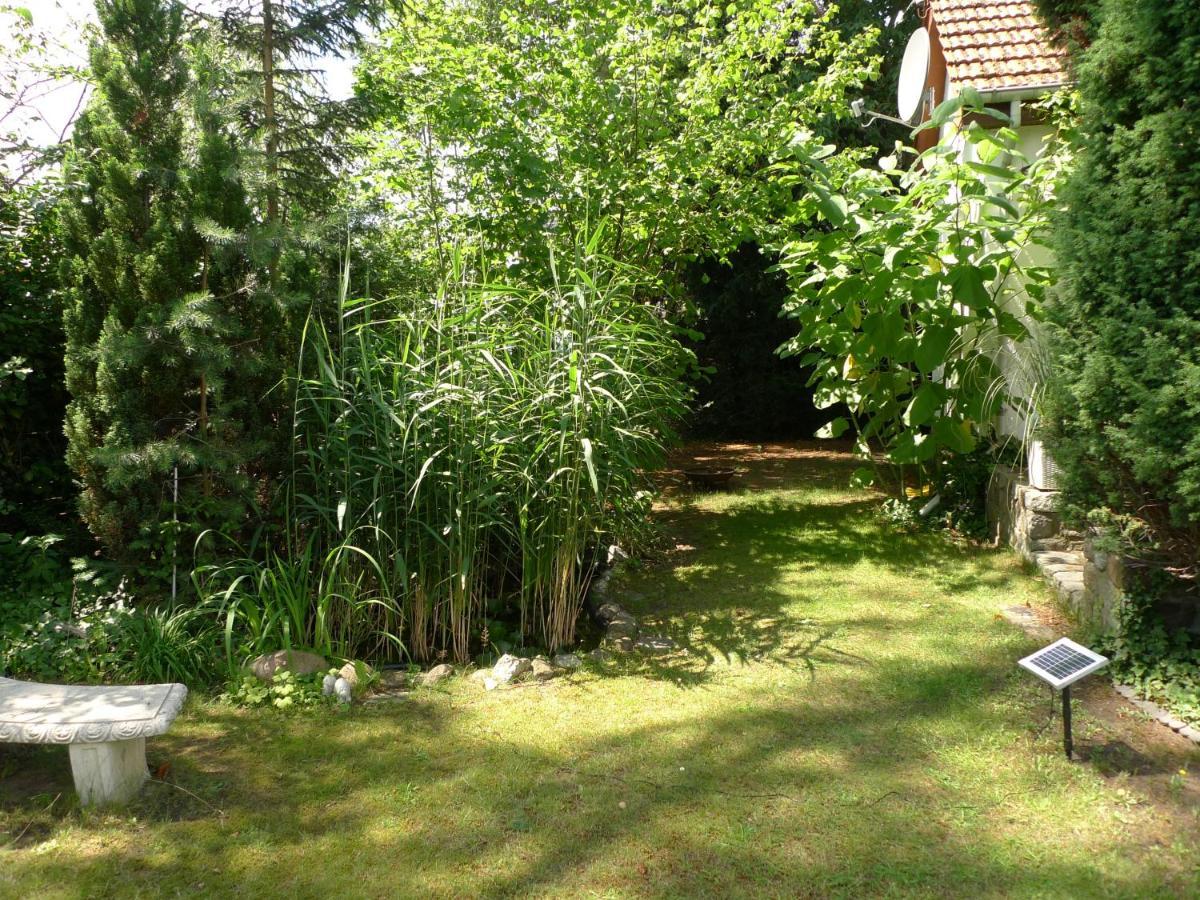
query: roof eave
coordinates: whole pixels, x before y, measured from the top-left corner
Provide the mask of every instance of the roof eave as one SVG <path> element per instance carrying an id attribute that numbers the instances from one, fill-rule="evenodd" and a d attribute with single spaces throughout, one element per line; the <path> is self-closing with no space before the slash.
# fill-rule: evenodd
<path id="1" fill-rule="evenodd" d="M 1004 88 L 996 88 L 988 90 L 978 90 L 984 102 L 993 102 L 1003 100 L 1019 100 L 1028 99 L 1046 94 L 1068 86 L 1071 82 L 1064 79 L 1052 82 L 1048 82 L 1029 85 Z"/>

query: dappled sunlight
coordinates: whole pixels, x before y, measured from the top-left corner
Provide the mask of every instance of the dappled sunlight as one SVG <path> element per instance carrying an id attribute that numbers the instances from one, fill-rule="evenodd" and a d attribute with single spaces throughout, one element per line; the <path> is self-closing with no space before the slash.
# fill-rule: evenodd
<path id="1" fill-rule="evenodd" d="M 624 573 L 611 587 L 649 629 L 673 638 L 679 651 L 660 656 L 617 655 L 564 680 L 486 692 L 457 680 L 388 704 L 288 716 L 200 703 L 186 711 L 176 730 L 150 744 L 151 764 L 171 760 L 178 788 L 153 783 L 131 815 L 97 818 L 67 807 L 42 814 L 40 797 L 6 797 L 0 810 L 5 829 L 30 818 L 37 838 L 8 857 L 32 884 L 63 885 L 81 868 L 99 885 L 176 885 L 181 893 L 354 894 L 388 896 L 740 895 L 864 895 L 926 891 L 931 884 L 972 886 L 976 894 L 1092 895 L 1098 891 L 1133 896 L 1186 892 L 1194 877 L 1196 806 L 1182 794 L 1166 812 L 1111 785 L 1110 774 L 1062 760 L 1040 689 L 1013 669 L 1029 640 L 993 616 L 1000 604 L 1045 594 L 1007 554 L 955 545 L 938 534 L 896 534 L 872 517 L 872 499 L 803 489 L 794 493 L 697 496 L 660 514 L 671 544 L 692 547 Z M 1081 714 L 1080 751 L 1115 760 L 1097 726 Z M 50 773 L 56 761 L 37 756 L 29 764 Z"/>

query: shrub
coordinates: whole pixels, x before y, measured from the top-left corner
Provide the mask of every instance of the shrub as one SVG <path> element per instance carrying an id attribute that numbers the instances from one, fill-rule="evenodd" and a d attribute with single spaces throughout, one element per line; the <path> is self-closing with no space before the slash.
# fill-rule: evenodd
<path id="1" fill-rule="evenodd" d="M 1196 118 L 1190 102 L 1200 91 L 1200 20 L 1189 5 L 1156 0 L 1136 4 L 1105 2 L 1097 38 L 1080 63 L 1083 144 L 1077 167 L 1066 188 L 1066 207 L 1056 232 L 1063 284 L 1049 310 L 1055 327 L 1056 377 L 1050 397 L 1046 442 L 1061 468 L 1064 494 L 1079 518 L 1096 508 L 1140 520 L 1155 537 L 1152 555 L 1185 573 L 1195 572 L 1200 551 L 1200 266 L 1200 161 L 1196 154 Z"/>
<path id="2" fill-rule="evenodd" d="M 844 406 L 846 414 L 831 417 L 819 437 L 855 436 L 856 453 L 876 470 L 860 469 L 858 480 L 880 479 L 891 474 L 877 466 L 880 454 L 900 472 L 894 483 L 898 496 L 912 478 L 925 485 L 945 454 L 971 454 L 988 434 L 1003 400 L 1028 411 L 1028 403 L 996 361 L 1030 343 L 1052 273 L 1040 262 L 1061 158 L 1050 152 L 1031 162 L 1021 154 L 1019 137 L 1012 126 L 989 130 L 962 118 L 958 127 L 904 168 L 898 153 L 880 159 L 878 168 L 857 165 L 857 155 L 838 154 L 811 135 L 800 133 L 790 145 L 797 159 L 778 164 L 782 182 L 808 188 L 796 207 L 796 235 L 781 247 L 781 267 L 788 275 L 791 293 L 783 309 L 797 324 L 797 333 L 779 351 L 810 368 L 818 407 Z M 964 106 L 979 112 L 981 100 L 972 90 L 938 106 L 927 128 L 949 123 Z"/>

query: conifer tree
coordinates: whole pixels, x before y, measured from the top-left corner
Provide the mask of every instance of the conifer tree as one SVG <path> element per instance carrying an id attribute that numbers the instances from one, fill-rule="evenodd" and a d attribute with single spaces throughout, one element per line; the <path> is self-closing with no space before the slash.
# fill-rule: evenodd
<path id="1" fill-rule="evenodd" d="M 328 97 L 316 76 L 315 59 L 344 56 L 360 45 L 363 28 L 379 19 L 380 0 L 235 0 L 220 15 L 220 30 L 229 46 L 241 55 L 240 77 L 244 88 L 237 116 L 248 128 L 244 140 L 247 164 L 258 159 L 258 198 L 262 209 L 260 236 L 270 250 L 267 261 L 271 285 L 278 291 L 286 248 L 308 242 L 336 201 L 337 174 L 353 154 L 347 135 L 361 119 L 356 101 Z"/>
<path id="2" fill-rule="evenodd" d="M 144 583 L 165 575 L 170 555 L 190 559 L 189 535 L 209 527 L 230 530 L 245 526 L 255 491 L 254 479 L 274 427 L 261 397 L 278 376 L 278 316 L 258 302 L 252 287 L 253 271 L 239 235 L 250 220 L 249 203 L 240 182 L 237 144 L 213 103 L 219 94 L 214 65 L 202 46 L 189 48 L 182 7 L 176 0 L 101 0 L 97 6 L 103 38 L 90 49 L 96 92 L 76 128 L 66 166 L 69 196 L 64 215 L 68 254 L 64 262 L 67 385 L 72 397 L 67 413 L 68 461 L 81 483 L 81 515 L 112 558 L 129 565 Z M 198 74 L 196 83 L 189 77 L 189 60 Z"/>
<path id="3" fill-rule="evenodd" d="M 1200 20 L 1189 5 L 1163 0 L 1129 3 L 1105 0 L 1096 39 L 1079 63 L 1083 146 L 1066 191 L 1066 208 L 1056 234 L 1063 279 L 1051 311 L 1058 359 L 1047 434 L 1056 461 L 1063 467 L 1064 494 L 1076 509 L 1093 511 L 1093 521 L 1107 510 L 1126 520 L 1125 528 L 1172 566 L 1194 576 L 1200 569 L 1200 166 L 1195 151 L 1199 129 L 1193 102 L 1200 92 Z"/>
<path id="4" fill-rule="evenodd" d="M 171 494 L 166 475 L 184 454 L 181 438 L 188 424 L 186 395 L 195 389 L 190 364 L 169 325 L 172 312 L 195 285 L 198 244 L 188 235 L 184 187 L 178 175 L 184 146 L 180 108 L 188 78 L 183 56 L 182 7 L 157 0 L 100 0 L 96 6 L 103 37 L 89 52 L 96 92 L 76 127 L 66 171 L 71 193 L 65 214 L 69 252 L 62 278 L 70 287 L 65 312 L 67 386 L 72 395 L 67 414 L 68 462 L 80 480 L 82 517 L 106 549 L 121 559 L 160 542 L 157 527 Z"/>

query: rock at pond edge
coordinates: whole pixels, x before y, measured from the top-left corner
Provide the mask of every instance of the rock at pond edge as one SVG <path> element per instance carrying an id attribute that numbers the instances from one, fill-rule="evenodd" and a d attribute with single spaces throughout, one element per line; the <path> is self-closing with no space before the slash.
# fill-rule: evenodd
<path id="1" fill-rule="evenodd" d="M 281 650 L 273 653 L 261 655 L 250 661 L 247 668 L 254 676 L 263 681 L 271 681 L 277 671 L 287 670 L 298 676 L 310 675 L 329 668 L 329 664 L 323 657 L 309 652 L 296 650 Z"/>

